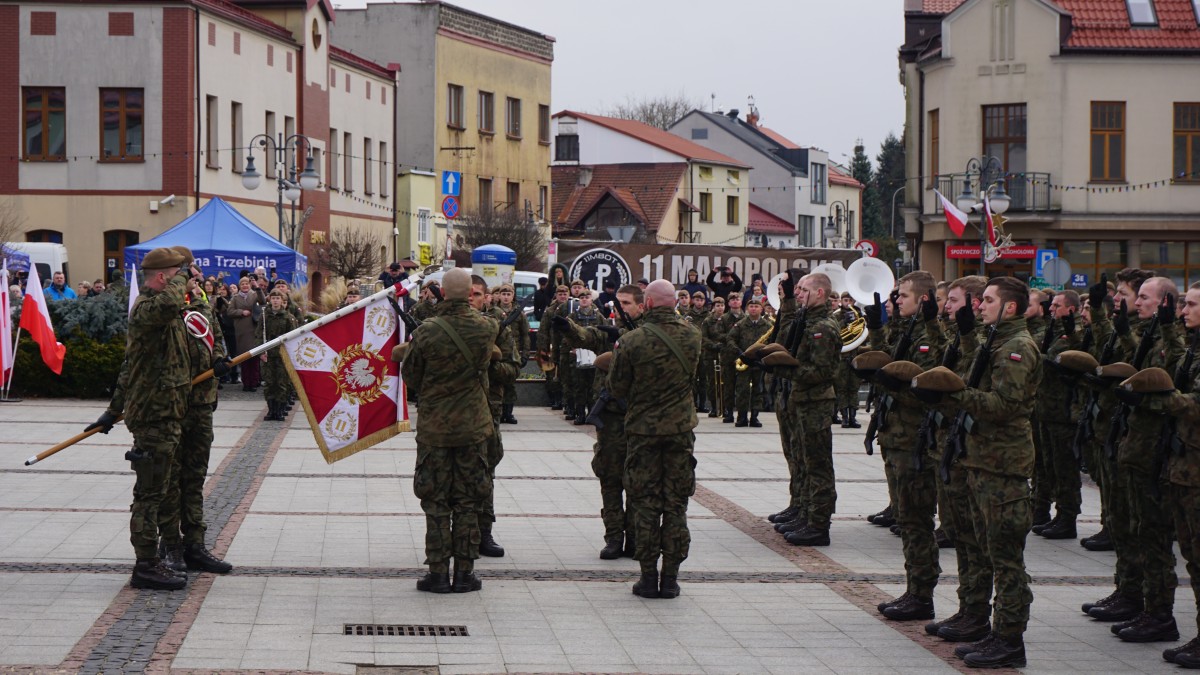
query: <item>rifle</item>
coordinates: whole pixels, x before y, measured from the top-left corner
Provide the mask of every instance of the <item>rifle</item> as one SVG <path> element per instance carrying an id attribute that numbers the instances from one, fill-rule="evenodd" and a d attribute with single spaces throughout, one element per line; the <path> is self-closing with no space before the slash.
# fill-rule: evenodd
<path id="1" fill-rule="evenodd" d="M 966 435 L 973 431 L 974 419 L 967 411 L 960 409 L 950 427 L 940 465 L 940 476 L 944 484 L 950 484 L 950 469 L 953 463 L 966 454 Z M 993 344 L 997 330 L 998 323 L 990 326 L 986 340 L 977 353 L 970 372 L 967 384 L 967 388 L 978 388 L 989 363 Z"/>
<path id="2" fill-rule="evenodd" d="M 1152 475 L 1164 478 L 1168 463 L 1168 459 L 1171 453 L 1182 455 L 1185 448 L 1183 443 L 1178 434 L 1177 418 L 1173 416 L 1168 416 L 1161 433 L 1155 457 L 1155 468 Z M 1185 395 L 1191 391 L 1191 380 L 1190 376 L 1195 358 L 1195 353 L 1200 344 L 1200 330 L 1194 332 L 1182 360 L 1178 366 L 1174 375 L 1174 388 Z M 1152 485 L 1155 495 L 1161 498 L 1159 481 L 1154 481 Z"/>
<path id="3" fill-rule="evenodd" d="M 636 324 L 630 316 L 625 311 L 619 300 L 614 303 L 615 310 L 625 326 L 627 330 L 633 330 L 637 328 Z"/>
<path id="4" fill-rule="evenodd" d="M 1046 328 L 1040 350 L 1043 354 L 1048 353 L 1053 343 L 1055 328 L 1055 320 L 1052 316 Z"/>
<path id="5" fill-rule="evenodd" d="M 940 427 L 944 417 L 937 410 L 929 410 L 925 414 L 918 429 L 917 444 L 914 450 L 914 464 L 919 472 L 923 467 L 925 453 L 936 449 L 936 429 Z M 955 368 L 961 355 L 961 334 L 956 334 L 955 338 L 949 348 L 944 352 L 941 365 L 952 370 Z"/>
<path id="6" fill-rule="evenodd" d="M 800 340 L 807 328 L 807 313 L 808 307 L 806 306 L 798 310 L 789 327 L 789 332 L 786 338 L 786 342 L 785 346 L 790 353 L 794 355 L 799 345 Z M 777 336 L 781 322 L 776 322 L 773 337 Z M 774 340 L 768 340 L 769 343 Z"/>
<path id="7" fill-rule="evenodd" d="M 888 413 L 895 403 L 894 398 L 889 394 L 883 394 L 881 397 L 876 389 L 877 404 L 868 425 L 864 441 L 864 445 L 867 455 L 873 455 L 873 443 L 879 431 L 887 429 L 887 417 Z M 915 314 L 909 318 L 903 333 L 894 346 L 892 353 L 893 360 L 906 356 L 912 345 L 912 335 L 918 315 Z M 867 405 L 870 407 L 870 400 Z"/>
<path id="8" fill-rule="evenodd" d="M 1120 401 L 1112 417 L 1109 432 L 1106 438 L 1104 449 L 1109 460 L 1115 458 L 1118 444 L 1128 430 L 1128 419 L 1131 409 L 1126 403 Z M 1132 364 L 1136 370 L 1140 371 L 1155 341 L 1154 334 L 1158 326 L 1158 316 L 1157 311 L 1143 332 Z"/>
<path id="9" fill-rule="evenodd" d="M 387 299 L 405 326 L 406 330 L 406 336 L 410 341 L 416 329 L 422 325 L 422 321 L 414 317 L 406 311 L 393 295 L 388 295 Z"/>
<path id="10" fill-rule="evenodd" d="M 625 411 L 626 406 L 624 402 L 614 398 L 606 387 L 602 387 L 596 400 L 585 419 L 585 423 L 592 425 L 598 430 L 603 429 L 605 426 L 600 416 L 606 405 L 611 401 L 617 402 L 621 412 Z"/>
<path id="11" fill-rule="evenodd" d="M 1084 462 L 1083 448 L 1095 435 L 1093 420 L 1099 415 L 1099 390 L 1093 388 L 1084 404 L 1072 444 L 1072 450 L 1074 457 L 1082 466 Z M 1099 359 L 1100 365 L 1107 365 L 1113 359 L 1118 335 L 1114 328 L 1107 341 Z M 1085 345 L 1089 340 L 1091 333 L 1085 333 Z M 1091 330 L 1090 325 L 1087 330 Z"/>

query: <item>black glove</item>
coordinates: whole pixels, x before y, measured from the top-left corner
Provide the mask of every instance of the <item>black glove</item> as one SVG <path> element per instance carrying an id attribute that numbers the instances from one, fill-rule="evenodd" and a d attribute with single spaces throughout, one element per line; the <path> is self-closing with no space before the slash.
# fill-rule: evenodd
<path id="1" fill-rule="evenodd" d="M 557 315 L 551 318 L 551 325 L 557 330 L 566 331 L 570 329 L 570 321 L 565 317 Z"/>
<path id="2" fill-rule="evenodd" d="M 868 330 L 882 329 L 883 325 L 883 307 L 880 295 L 879 293 L 874 293 L 874 304 L 864 308 L 864 316 Z"/>
<path id="3" fill-rule="evenodd" d="M 890 312 L 889 317 L 899 317 L 898 303 L 899 291 L 895 289 L 889 294 Z"/>
<path id="4" fill-rule="evenodd" d="M 793 279 L 792 272 L 790 269 L 784 272 L 784 276 L 780 284 L 780 287 L 782 298 L 787 299 L 794 298 L 795 282 Z"/>
<path id="5" fill-rule="evenodd" d="M 1129 320 L 1127 302 L 1122 299 L 1117 314 L 1113 320 L 1114 328 L 1119 335 L 1126 336 L 1130 334 L 1131 330 L 1131 325 Z"/>
<path id="6" fill-rule="evenodd" d="M 911 393 L 919 400 L 927 404 L 934 405 L 940 403 L 945 396 L 944 392 L 926 389 L 912 388 Z"/>
<path id="7" fill-rule="evenodd" d="M 529 361 L 529 356 L 523 353 L 521 357 L 521 362 L 520 364 L 522 369 L 526 367 Z"/>
<path id="8" fill-rule="evenodd" d="M 920 307 L 924 320 L 928 322 L 935 320 L 937 316 L 938 310 L 936 296 L 934 290 L 930 290 L 926 296 L 922 298 Z"/>
<path id="9" fill-rule="evenodd" d="M 212 411 L 216 411 L 218 407 L 218 401 L 214 400 L 211 407 L 212 407 Z"/>
<path id="10" fill-rule="evenodd" d="M 421 324 L 411 314 L 404 312 L 399 315 L 402 322 L 404 323 L 407 335 L 411 335 Z"/>
<path id="11" fill-rule="evenodd" d="M 1102 274 L 1099 282 L 1089 287 L 1088 296 L 1088 303 L 1091 308 L 1098 309 L 1103 305 L 1103 299 L 1108 296 L 1107 278 L 1107 274 Z"/>
<path id="12" fill-rule="evenodd" d="M 1142 404 L 1145 398 L 1145 393 L 1132 391 L 1123 387 L 1115 387 L 1112 391 L 1118 400 L 1131 407 L 1137 407 Z"/>
<path id="13" fill-rule="evenodd" d="M 1071 335 L 1075 332 L 1076 326 L 1076 320 L 1074 311 L 1070 311 L 1062 320 L 1063 324 L 1063 328 L 1066 335 Z"/>
<path id="14" fill-rule="evenodd" d="M 1164 302 L 1158 307 L 1157 314 L 1160 325 L 1168 325 L 1175 320 L 1176 299 L 1173 294 L 1167 293 Z"/>
<path id="15" fill-rule="evenodd" d="M 960 335 L 966 335 L 975 330 L 976 324 L 976 320 L 974 311 L 971 306 L 972 302 L 971 294 L 968 293 L 966 297 L 966 303 L 955 312 L 954 319 L 958 328 Z"/>
<path id="16" fill-rule="evenodd" d="M 445 300 L 439 285 L 430 285 L 429 289 L 431 293 L 438 302 Z"/>
<path id="17" fill-rule="evenodd" d="M 100 432 L 105 434 L 109 433 L 117 421 L 117 417 L 113 415 L 109 412 L 105 410 L 96 421 L 86 427 L 84 431 L 86 432 L 99 427 Z"/>
<path id="18" fill-rule="evenodd" d="M 213 362 L 212 369 L 215 377 L 219 378 L 225 376 L 232 369 L 230 357 L 224 357 Z"/>
<path id="19" fill-rule="evenodd" d="M 1043 317 L 1048 320 L 1052 318 L 1051 301 L 1047 300 L 1040 303 L 1043 311 Z"/>
<path id="20" fill-rule="evenodd" d="M 604 325 L 599 325 L 595 327 L 606 335 L 610 343 L 615 343 L 619 338 L 621 333 L 620 329 L 614 326 Z"/>

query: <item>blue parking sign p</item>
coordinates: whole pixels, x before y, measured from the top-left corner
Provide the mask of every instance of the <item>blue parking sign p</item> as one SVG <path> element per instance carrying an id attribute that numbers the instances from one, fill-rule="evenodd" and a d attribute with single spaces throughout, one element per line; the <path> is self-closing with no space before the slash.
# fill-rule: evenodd
<path id="1" fill-rule="evenodd" d="M 1037 249 L 1035 260 L 1035 276 L 1043 276 L 1045 263 L 1054 258 L 1058 257 L 1058 251 L 1055 249 Z"/>

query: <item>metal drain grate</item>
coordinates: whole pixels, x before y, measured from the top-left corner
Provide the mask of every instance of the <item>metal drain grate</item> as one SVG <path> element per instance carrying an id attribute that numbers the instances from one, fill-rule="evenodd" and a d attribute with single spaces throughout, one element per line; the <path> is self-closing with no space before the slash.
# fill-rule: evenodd
<path id="1" fill-rule="evenodd" d="M 465 637 L 470 635 L 466 626 L 442 625 L 400 624 L 344 624 L 344 630 L 343 635 L 350 636 L 424 637 Z"/>

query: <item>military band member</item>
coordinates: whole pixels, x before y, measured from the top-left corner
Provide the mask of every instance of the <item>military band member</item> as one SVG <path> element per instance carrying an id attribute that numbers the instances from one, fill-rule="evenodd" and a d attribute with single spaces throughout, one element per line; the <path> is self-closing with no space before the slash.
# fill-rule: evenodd
<path id="1" fill-rule="evenodd" d="M 276 346 L 259 357 L 263 363 L 264 395 L 268 405 L 268 413 L 264 421 L 281 421 L 285 419 L 288 396 L 289 377 L 283 360 L 282 347 Z M 286 300 L 282 291 L 274 290 L 268 295 L 269 307 L 263 314 L 262 344 L 283 335 L 297 328 L 296 318 L 287 311 Z"/>
<path id="2" fill-rule="evenodd" d="M 723 391 L 721 397 L 724 406 L 722 423 L 735 423 L 734 412 L 736 379 L 735 374 L 735 363 L 739 352 L 725 340 L 720 351 L 723 385 Z M 719 325 L 722 335 L 727 337 L 734 327 L 745 315 L 742 308 L 741 293 L 732 293 L 728 296 L 726 313 L 720 318 Z"/>
<path id="3" fill-rule="evenodd" d="M 720 370 L 721 351 L 725 342 L 725 332 L 722 327 L 721 317 L 725 315 L 725 299 L 719 296 L 713 298 L 711 311 L 699 326 L 703 340 L 703 350 L 698 370 L 704 371 L 704 379 L 707 385 L 705 395 L 709 400 L 711 405 L 707 417 L 714 418 L 723 414 L 723 402 L 721 398 L 724 389 L 720 386 L 721 377 L 725 374 Z"/>
<path id="4" fill-rule="evenodd" d="M 842 428 L 861 428 L 861 424 L 856 419 L 859 402 L 860 381 L 850 367 L 850 362 L 857 353 L 863 351 L 860 349 L 843 354 L 838 367 L 835 385 L 837 400 L 833 423 L 839 423 L 839 414 Z M 836 314 L 844 329 L 850 326 L 859 316 L 854 306 L 854 301 L 849 292 L 843 292 L 840 297 L 839 310 Z"/>
<path id="5" fill-rule="evenodd" d="M 748 367 L 741 371 L 734 369 L 736 379 L 735 390 L 735 406 L 737 410 L 736 427 L 762 427 L 758 417 L 761 407 L 761 397 L 757 395 L 763 388 L 762 370 L 756 365 L 745 363 Z M 747 316 L 733 327 L 726 338 L 726 346 L 740 354 L 764 337 L 772 329 L 772 323 L 762 317 L 762 302 L 752 299 L 747 306 Z"/>
<path id="6" fill-rule="evenodd" d="M 584 425 L 593 400 L 592 394 L 595 375 L 594 365 L 579 366 L 578 362 L 574 369 L 572 398 L 575 403 L 575 412 L 573 424 L 577 426 Z M 578 309 L 568 315 L 569 319 L 577 325 L 585 328 L 600 325 L 605 319 L 594 305 L 591 293 L 585 290 L 579 297 Z"/>
<path id="7" fill-rule="evenodd" d="M 555 339 L 558 346 L 557 353 L 557 372 L 561 387 L 563 402 L 564 420 L 573 421 L 578 411 L 578 405 L 575 399 L 578 389 L 578 383 L 579 375 L 575 367 L 576 361 L 574 352 L 561 346 L 562 338 L 556 332 Z M 576 279 L 571 282 L 568 299 L 556 309 L 555 316 L 568 317 L 580 307 L 580 296 L 588 292 L 585 284 L 581 279 Z"/>
<path id="8" fill-rule="evenodd" d="M 691 300 L 691 307 L 683 316 L 692 326 L 700 330 L 710 313 L 707 303 L 707 297 L 704 291 L 694 291 Z M 709 412 L 707 397 L 709 375 L 709 369 L 704 367 L 705 363 L 700 363 L 697 369 L 694 387 L 694 395 L 697 413 L 704 413 Z"/>
<path id="9" fill-rule="evenodd" d="M 513 325 L 516 341 L 517 356 L 521 365 L 527 361 L 525 354 L 530 350 L 530 326 L 526 315 L 523 311 Z M 500 421 L 507 424 L 517 424 L 518 422 L 514 415 L 514 410 L 517 399 L 515 386 L 516 378 L 505 383 L 502 415 Z M 500 284 L 494 299 L 497 306 L 502 314 L 506 316 L 516 307 L 515 300 L 515 292 L 512 284 Z"/>
<path id="10" fill-rule="evenodd" d="M 562 384 L 560 373 L 557 367 L 558 355 L 561 348 L 561 336 L 553 329 L 552 320 L 554 316 L 558 316 L 561 308 L 569 299 L 570 288 L 565 285 L 559 285 L 555 291 L 554 297 L 545 310 L 538 334 L 538 340 L 539 360 L 543 363 L 555 366 L 545 372 L 547 392 L 551 402 L 551 410 L 562 410 L 564 406 Z"/>
<path id="11" fill-rule="evenodd" d="M 476 274 L 471 276 L 472 287 L 468 300 L 471 307 L 495 323 L 498 332 L 488 368 L 488 387 L 487 396 L 493 424 L 493 433 L 488 442 L 486 460 L 489 482 L 494 487 L 481 498 L 481 508 L 478 515 L 480 534 L 479 554 L 488 557 L 504 557 L 504 549 L 493 538 L 493 527 L 496 520 L 494 505 L 494 488 L 496 468 L 505 455 L 500 427 L 503 408 L 505 386 L 515 382 L 520 366 L 520 360 L 516 347 L 515 323 L 499 328 L 508 316 L 492 304 L 493 294 L 488 292 L 485 280 Z"/>

